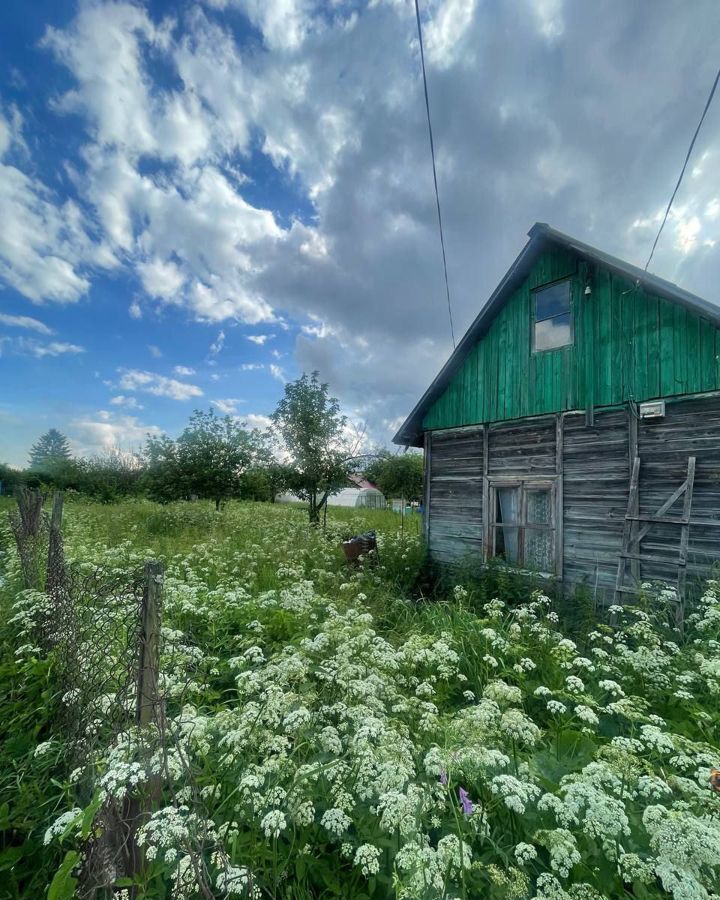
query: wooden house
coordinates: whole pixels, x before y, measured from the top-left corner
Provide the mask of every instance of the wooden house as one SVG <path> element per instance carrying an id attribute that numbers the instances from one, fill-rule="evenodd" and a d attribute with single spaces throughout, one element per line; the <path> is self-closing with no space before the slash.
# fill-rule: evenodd
<path id="1" fill-rule="evenodd" d="M 633 591 L 639 581 L 676 581 L 682 598 L 688 585 L 707 576 L 720 555 L 720 308 L 672 284 L 538 222 L 529 232 L 529 241 L 395 437 L 395 444 L 425 448 L 425 534 L 430 556 L 440 564 L 497 557 L 522 568 L 555 576 L 567 587 L 586 584 L 596 595 L 611 599 Z"/>

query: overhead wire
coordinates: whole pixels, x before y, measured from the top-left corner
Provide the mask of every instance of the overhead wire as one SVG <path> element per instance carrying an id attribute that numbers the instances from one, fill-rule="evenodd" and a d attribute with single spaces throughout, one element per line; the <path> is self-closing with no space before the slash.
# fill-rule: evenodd
<path id="1" fill-rule="evenodd" d="M 433 177 L 443 264 L 444 275 L 446 290 L 448 311 L 453 349 L 456 347 L 448 275 L 446 253 L 438 186 L 433 135 L 428 90 L 424 53 L 421 22 L 418 0 L 414 0 L 423 79 L 424 91 L 432 165 Z"/>
<path id="2" fill-rule="evenodd" d="M 652 246 L 651 252 L 643 270 L 647 271 L 667 220 L 674 201 L 683 179 L 687 166 L 698 136 L 708 111 L 710 107 L 720 79 L 720 70 L 718 70 L 699 122 L 696 128 L 688 149 L 680 174 L 668 204 L 661 224 Z"/>

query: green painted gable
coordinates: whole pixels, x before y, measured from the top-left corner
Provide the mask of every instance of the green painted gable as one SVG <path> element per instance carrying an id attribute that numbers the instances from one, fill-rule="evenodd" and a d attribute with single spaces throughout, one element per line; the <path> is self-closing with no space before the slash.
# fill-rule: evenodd
<path id="1" fill-rule="evenodd" d="M 616 404 L 720 389 L 720 330 L 708 320 L 673 301 L 656 296 L 631 281 L 595 265 L 590 266 L 564 247 L 548 248 L 536 261 L 525 281 L 507 299 L 441 395 L 432 403 L 422 422 L 425 430 L 504 420 L 552 412 Z M 532 353 L 532 289 L 567 276 L 571 277 L 571 304 L 574 327 L 574 344 L 559 349 Z M 588 282 L 592 294 L 583 293 Z"/>

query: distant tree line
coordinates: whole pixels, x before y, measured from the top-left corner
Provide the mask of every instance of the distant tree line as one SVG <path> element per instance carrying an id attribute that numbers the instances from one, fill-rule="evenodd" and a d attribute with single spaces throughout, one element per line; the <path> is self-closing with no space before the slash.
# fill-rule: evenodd
<path id="1" fill-rule="evenodd" d="M 131 496 L 145 496 L 162 503 L 178 500 L 209 499 L 218 508 L 230 498 L 274 502 L 279 494 L 289 491 L 308 504 L 310 522 L 317 524 L 330 496 L 349 485 L 351 475 L 360 474 L 377 485 L 387 497 L 403 497 L 407 500 L 419 500 L 422 492 L 422 456 L 414 453 L 395 455 L 381 449 L 367 455 L 359 452 L 360 438 L 352 433 L 336 399 L 329 395 L 328 387 L 315 372 L 288 383 L 267 430 L 251 429 L 236 417 L 218 415 L 213 411 L 194 411 L 179 438 L 149 436 L 139 454 L 115 450 L 88 458 L 73 458 L 67 437 L 54 428 L 42 435 L 30 450 L 28 467 L 21 471 L 0 463 L 0 491 L 10 493 L 17 484 L 76 491 L 108 504 Z"/>

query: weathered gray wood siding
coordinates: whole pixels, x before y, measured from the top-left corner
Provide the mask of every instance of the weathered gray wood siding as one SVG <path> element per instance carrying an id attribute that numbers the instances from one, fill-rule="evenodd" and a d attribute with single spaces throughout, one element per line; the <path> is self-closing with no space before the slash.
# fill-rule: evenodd
<path id="1" fill-rule="evenodd" d="M 641 420 L 638 433 L 638 448 L 640 459 L 640 515 L 653 515 L 687 477 L 688 456 L 696 456 L 695 480 L 690 521 L 705 520 L 720 521 L 720 396 L 709 396 L 667 403 L 665 418 Z M 677 567 L 671 564 L 678 559 L 680 526 L 670 524 L 655 524 L 641 543 L 641 553 L 666 556 L 667 564 L 645 561 L 641 563 L 641 578 L 649 580 L 660 579 L 676 581 Z M 690 528 L 688 555 L 688 580 L 706 577 L 712 564 L 720 561 L 720 527 L 694 524 Z M 674 517 L 682 516 L 683 497 L 665 515 Z"/>
<path id="2" fill-rule="evenodd" d="M 708 577 L 713 564 L 720 561 L 720 527 L 701 524 L 708 521 L 720 523 L 720 394 L 668 401 L 664 418 L 639 420 L 634 406 L 619 409 L 595 410 L 593 425 L 588 424 L 584 412 L 553 415 L 501 423 L 481 426 L 431 432 L 427 477 L 427 536 L 431 556 L 440 562 L 454 562 L 471 555 L 479 561 L 483 558 L 484 538 L 483 496 L 487 496 L 488 480 L 503 477 L 561 478 L 562 527 L 557 530 L 562 543 L 558 570 L 567 588 L 585 583 L 599 598 L 612 599 L 628 498 L 631 461 L 636 452 L 640 458 L 640 515 L 654 515 L 686 478 L 689 455 L 697 459 L 688 556 L 689 580 Z M 641 579 L 676 581 L 680 536 L 679 525 L 654 524 L 641 544 L 642 556 L 665 556 L 666 564 L 644 559 L 633 567 Z M 682 497 L 665 515 L 682 515 Z M 557 440 L 561 440 L 562 454 L 557 454 Z"/>
<path id="3" fill-rule="evenodd" d="M 567 585 L 587 584 L 593 591 L 603 592 L 607 588 L 614 588 L 629 490 L 629 423 L 627 410 L 595 411 L 593 426 L 587 425 L 585 414 L 565 414 L 563 425 L 563 495 L 564 517 L 563 540 L 563 579 Z"/>
<path id="4" fill-rule="evenodd" d="M 483 428 L 433 432 L 429 465 L 429 525 L 427 539 L 430 552 L 433 558 L 440 562 L 455 562 L 470 554 L 482 560 L 483 522 Z"/>
<path id="5" fill-rule="evenodd" d="M 488 473 L 491 477 L 506 476 L 554 476 L 556 469 L 556 415 L 543 417 L 537 417 L 510 423 L 494 424 L 489 427 L 488 452 Z"/>

